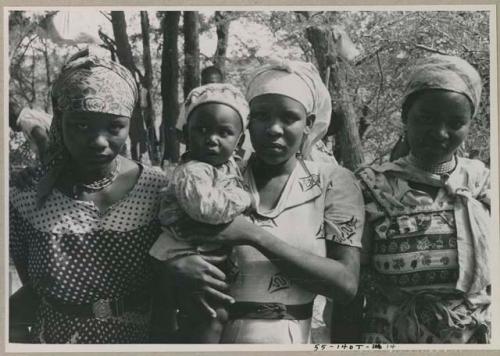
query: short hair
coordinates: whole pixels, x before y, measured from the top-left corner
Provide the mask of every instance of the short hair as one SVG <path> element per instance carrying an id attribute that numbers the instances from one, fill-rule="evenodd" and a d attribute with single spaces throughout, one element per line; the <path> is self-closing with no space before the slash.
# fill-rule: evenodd
<path id="1" fill-rule="evenodd" d="M 222 81 L 224 78 L 222 71 L 216 66 L 212 65 L 212 66 L 205 67 L 201 72 L 201 80 L 203 85 L 204 79 L 207 79 L 211 74 L 219 75 Z"/>

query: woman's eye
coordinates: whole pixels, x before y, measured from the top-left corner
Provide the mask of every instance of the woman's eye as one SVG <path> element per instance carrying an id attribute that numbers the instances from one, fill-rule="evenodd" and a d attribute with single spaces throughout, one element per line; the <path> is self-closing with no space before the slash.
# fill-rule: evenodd
<path id="1" fill-rule="evenodd" d="M 112 124 L 110 127 L 110 131 L 114 133 L 117 133 L 123 129 L 125 127 L 121 124 Z"/>
<path id="2" fill-rule="evenodd" d="M 450 128 L 455 129 L 453 130 L 457 130 L 461 128 L 465 125 L 465 123 L 460 121 L 454 121 L 448 124 Z"/>
<path id="3" fill-rule="evenodd" d="M 251 113 L 250 116 L 250 120 L 266 121 L 268 118 L 264 113 L 260 113 L 259 112 L 255 113 Z"/>
<path id="4" fill-rule="evenodd" d="M 423 123 L 431 123 L 433 120 L 434 119 L 430 116 L 425 115 L 423 116 L 419 116 L 419 121 Z"/>
<path id="5" fill-rule="evenodd" d="M 300 118 L 296 118 L 298 117 L 288 115 L 288 116 L 285 117 L 284 120 L 287 124 L 292 124 L 300 120 Z"/>
<path id="6" fill-rule="evenodd" d="M 75 126 L 77 129 L 82 130 L 86 130 L 88 129 L 88 125 L 83 123 L 76 123 Z"/>

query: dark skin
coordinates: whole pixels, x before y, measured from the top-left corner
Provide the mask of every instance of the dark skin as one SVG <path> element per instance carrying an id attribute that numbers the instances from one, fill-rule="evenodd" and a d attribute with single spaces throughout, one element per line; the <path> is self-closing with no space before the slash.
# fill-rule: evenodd
<path id="1" fill-rule="evenodd" d="M 100 211 L 104 211 L 112 205 L 122 199 L 135 185 L 140 174 L 139 166 L 134 162 L 118 155 L 126 141 L 128 134 L 130 119 L 126 117 L 121 117 L 116 115 L 90 112 L 79 112 L 75 113 L 64 113 L 62 119 L 63 138 L 65 146 L 69 153 L 71 158 L 68 169 L 69 174 L 63 174 L 57 183 L 57 188 L 67 195 L 73 196 L 73 188 L 75 184 L 92 182 L 104 177 L 112 171 L 117 163 L 116 160 L 120 160 L 120 171 L 115 181 L 109 186 L 97 192 L 80 192 L 78 199 L 82 200 L 93 201 Z"/>
<path id="2" fill-rule="evenodd" d="M 416 158 L 431 165 L 449 161 L 455 153 L 457 149 L 467 136 L 472 118 L 472 108 L 470 103 L 465 95 L 453 92 L 441 90 L 426 90 L 419 95 L 415 100 L 409 109 L 406 118 L 406 122 L 407 136 L 411 152 Z"/>
<path id="3" fill-rule="evenodd" d="M 196 107 L 189 115 L 185 131 L 187 139 L 189 158 L 215 166 L 218 166 L 228 161 L 243 138 L 243 126 L 242 119 L 237 111 L 228 105 L 214 102 L 209 102 Z M 213 309 L 203 295 L 191 302 L 188 298 L 182 298 L 184 311 L 192 314 L 185 321 L 191 324 L 180 329 L 189 330 L 188 334 L 184 336 L 187 342 L 206 343 L 218 343 L 224 324 L 227 320 L 227 312 L 223 305 L 217 299 L 211 302 Z M 203 314 L 193 312 L 199 304 L 204 309 L 210 308 L 212 318 L 207 319 Z M 225 275 L 217 268 L 213 270 L 211 278 L 221 277 L 225 279 Z M 177 288 L 181 294 L 185 285 L 174 273 L 174 277 L 178 283 Z M 196 271 L 192 274 L 196 277 Z M 192 287 L 196 287 L 196 281 Z M 221 274 L 217 275 L 219 270 Z M 217 294 L 216 290 L 212 291 Z"/>
<path id="4" fill-rule="evenodd" d="M 427 90 L 418 95 L 408 110 L 405 119 L 408 142 L 412 154 L 422 162 L 426 162 L 430 165 L 446 162 L 452 159 L 456 151 L 468 135 L 470 125 L 472 118 L 472 105 L 465 95 L 453 92 L 441 90 Z M 436 196 L 438 188 L 415 182 L 409 182 L 411 187 L 425 191 L 433 197 Z"/>
<path id="5" fill-rule="evenodd" d="M 78 200 L 93 201 L 100 211 L 104 211 L 112 205 L 122 199 L 135 186 L 140 174 L 140 168 L 136 163 L 118 155 L 128 135 L 130 118 L 108 114 L 87 112 L 69 113 L 58 114 L 62 115 L 63 141 L 70 155 L 70 161 L 64 172 L 56 183 L 56 188 L 65 194 L 73 197 L 73 186 L 78 183 L 86 183 L 98 180 L 105 176 L 115 167 L 116 160 L 120 160 L 120 171 L 115 181 L 108 187 L 100 191 L 91 193 L 83 192 L 79 193 Z M 24 287 L 18 293 L 20 297 L 31 301 L 28 305 L 38 305 L 37 297 L 31 286 L 27 272 L 17 268 Z M 18 335 L 23 336 L 27 330 L 18 330 L 11 327 L 10 331 L 12 335 Z M 16 304 L 15 299 L 10 302 Z"/>
<path id="6" fill-rule="evenodd" d="M 237 111 L 229 106 L 219 103 L 205 103 L 195 108 L 190 114 L 188 120 L 186 133 L 189 153 L 190 158 L 216 166 L 226 163 L 240 142 L 242 137 L 243 127 L 242 120 Z"/>
<path id="7" fill-rule="evenodd" d="M 347 301 L 356 294 L 359 272 L 359 249 L 331 243 L 327 246 L 328 259 L 304 251 L 289 244 L 240 216 L 231 223 L 223 226 L 211 226 L 200 224 L 182 225 L 181 232 L 189 236 L 204 235 L 213 235 L 211 241 L 228 245 L 252 245 L 272 261 L 293 280 L 313 292 Z M 282 95 L 269 94 L 254 98 L 250 104 L 251 113 L 249 130 L 255 150 L 254 176 L 258 177 L 258 187 L 261 200 L 261 208 L 268 209 L 274 207 L 289 176 L 297 163 L 296 154 L 300 147 L 304 132 L 309 133 L 315 117 L 307 116 L 302 104 Z M 198 280 L 204 282 L 212 275 L 206 274 L 207 267 L 201 265 L 194 257 L 190 256 L 172 262 L 170 266 L 178 271 L 182 269 L 181 262 L 186 265 L 192 261 L 191 268 L 202 275 Z M 211 288 L 218 289 L 214 282 L 201 283 Z M 191 278 L 187 272 L 182 272 L 183 277 Z M 225 295 L 225 301 L 231 297 Z"/>
<path id="8" fill-rule="evenodd" d="M 457 149 L 467 136 L 472 118 L 472 106 L 467 97 L 458 93 L 441 90 L 425 90 L 416 96 L 404 114 L 404 122 L 406 126 L 408 141 L 412 154 L 422 162 L 427 162 L 431 165 L 449 161 L 453 156 Z M 360 332 L 359 327 L 362 323 L 361 314 L 363 299 L 359 296 L 348 308 L 334 308 L 340 311 L 333 314 L 335 318 L 332 322 L 335 326 L 331 341 L 338 342 L 359 342 Z M 435 199 L 439 188 L 418 182 L 408 181 L 409 187 L 425 192 Z M 365 246 L 369 251 L 370 234 L 373 229 L 369 226 L 365 226 Z M 368 266 L 370 259 L 369 254 L 363 254 L 362 264 Z"/>
<path id="9" fill-rule="evenodd" d="M 202 85 L 214 83 L 222 83 L 223 81 L 222 75 L 216 72 L 211 72 L 209 73 L 205 73 L 202 75 L 201 84 Z"/>

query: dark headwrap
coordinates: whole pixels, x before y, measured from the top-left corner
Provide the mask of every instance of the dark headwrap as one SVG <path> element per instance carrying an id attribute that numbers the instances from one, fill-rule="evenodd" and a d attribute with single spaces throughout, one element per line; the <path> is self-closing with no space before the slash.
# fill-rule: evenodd
<path id="1" fill-rule="evenodd" d="M 43 164 L 45 172 L 38 185 L 37 205 L 41 207 L 49 195 L 60 174 L 69 160 L 69 155 L 63 141 L 62 128 L 62 117 L 64 112 L 94 112 L 118 115 L 130 118 L 138 99 L 138 88 L 133 76 L 129 70 L 117 63 L 93 56 L 87 49 L 74 54 L 63 67 L 61 73 L 54 83 L 51 93 L 54 116 L 51 125 L 49 135 L 49 145 L 47 159 Z"/>

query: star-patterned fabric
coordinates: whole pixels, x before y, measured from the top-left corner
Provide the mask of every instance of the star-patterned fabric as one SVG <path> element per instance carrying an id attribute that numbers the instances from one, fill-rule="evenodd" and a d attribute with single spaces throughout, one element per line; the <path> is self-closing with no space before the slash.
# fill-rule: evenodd
<path id="1" fill-rule="evenodd" d="M 142 172 L 135 186 L 125 197 L 104 211 L 100 211 L 93 202 L 76 200 L 54 189 L 41 209 L 36 209 L 36 188 L 22 189 L 10 187 L 10 253 L 17 266 L 27 271 L 30 282 L 42 299 L 71 304 L 89 304 L 101 299 L 115 299 L 136 294 L 147 293 L 152 281 L 152 274 L 148 251 L 160 232 L 160 225 L 157 219 L 160 189 L 167 184 L 165 175 L 159 170 L 142 166 Z M 150 318 L 150 301 L 145 298 L 143 312 L 127 313 L 121 317 L 102 320 L 64 315 L 52 308 L 48 303 L 42 302 L 33 331 L 34 342 L 57 343 L 141 343 L 147 341 Z"/>
<path id="2" fill-rule="evenodd" d="M 244 174 L 244 179 L 255 202 L 256 210 L 248 217 L 254 223 L 289 244 L 306 252 L 325 257 L 327 243 L 334 243 L 361 248 L 361 238 L 364 221 L 364 211 L 361 191 L 352 173 L 342 167 L 324 163 L 304 161 L 304 165 L 297 163 L 287 182 L 275 207 L 267 212 L 259 207 L 260 198 L 252 170 L 252 158 Z M 230 293 L 237 302 L 244 301 L 267 303 L 282 303 L 287 305 L 311 303 L 316 295 L 293 281 L 269 259 L 252 246 L 236 246 L 235 252 L 240 271 L 231 287 Z M 299 320 L 281 320 L 235 319 L 226 324 L 222 338 L 223 343 L 248 343 L 301 344 L 310 342 L 311 319 Z"/>

